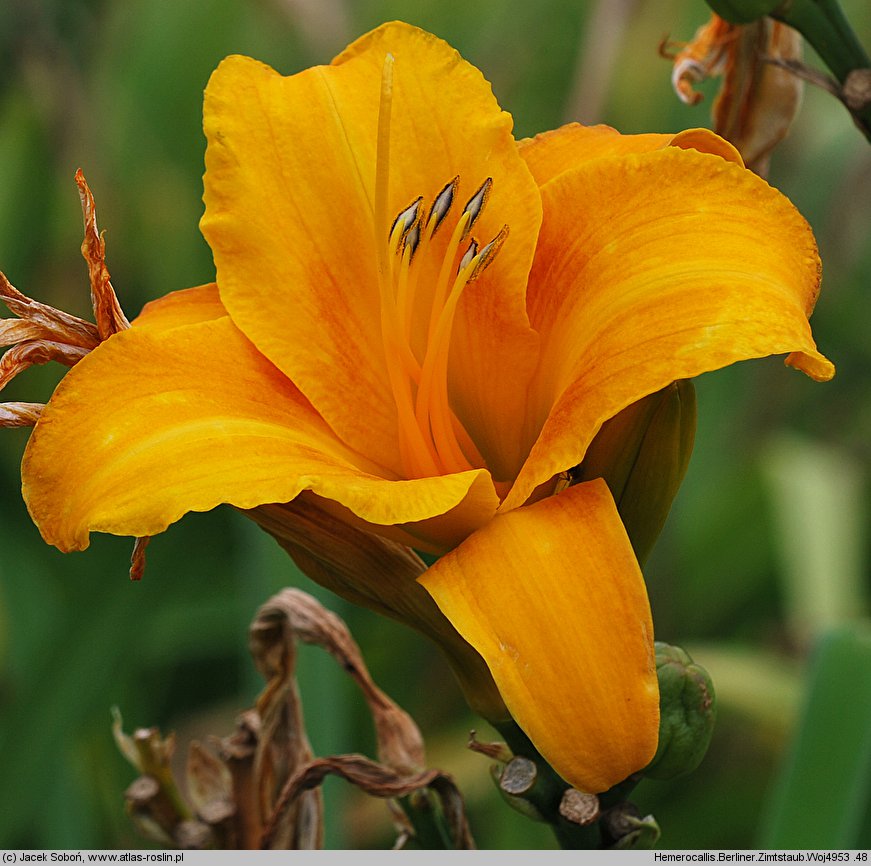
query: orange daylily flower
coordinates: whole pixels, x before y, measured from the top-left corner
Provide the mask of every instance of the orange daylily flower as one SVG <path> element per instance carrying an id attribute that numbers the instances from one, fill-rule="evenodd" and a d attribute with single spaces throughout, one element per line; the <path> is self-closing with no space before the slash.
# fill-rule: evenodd
<path id="1" fill-rule="evenodd" d="M 329 547 L 368 537 L 444 555 L 422 576 L 423 604 L 413 565 L 404 584 L 376 570 L 386 546 L 359 556 L 360 570 L 337 577 L 376 608 L 453 635 L 482 669 L 482 657 L 501 696 L 480 703 L 495 722 L 512 716 L 565 780 L 586 791 L 603 791 L 648 763 L 657 744 L 658 702 L 650 611 L 640 570 L 608 487 L 599 478 L 557 493 L 561 475 L 579 464 L 603 423 L 640 399 L 675 382 L 744 359 L 776 354 L 819 381 L 832 377 L 833 366 L 817 351 L 807 322 L 818 292 L 819 262 L 810 228 L 785 198 L 743 168 L 734 148 L 709 132 L 624 137 L 609 128 L 570 126 L 518 143 L 483 76 L 440 39 L 401 23 L 389 23 L 356 41 L 329 65 L 286 77 L 246 57 L 228 57 L 212 75 L 205 96 L 206 157 L 204 234 L 214 253 L 218 284 L 175 293 L 150 304 L 130 328 L 99 345 L 63 379 L 33 432 L 23 463 L 24 497 L 45 538 L 65 551 L 85 548 L 91 531 L 154 536 L 184 514 L 228 503 L 246 510 L 278 537 L 311 507 L 340 530 L 310 524 L 329 539 L 305 562 L 334 576 L 343 568 Z"/>

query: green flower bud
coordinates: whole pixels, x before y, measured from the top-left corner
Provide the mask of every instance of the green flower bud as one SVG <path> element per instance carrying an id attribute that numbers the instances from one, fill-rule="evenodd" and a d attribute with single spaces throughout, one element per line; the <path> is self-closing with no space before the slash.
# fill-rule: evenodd
<path id="1" fill-rule="evenodd" d="M 639 562 L 644 562 L 660 533 L 687 468 L 693 445 L 696 425 L 696 402 L 692 381 L 680 380 L 628 407 L 604 424 L 589 448 L 582 463 L 572 474 L 572 481 L 584 481 L 602 477 L 608 484 Z"/>
<path id="2" fill-rule="evenodd" d="M 783 4 L 783 0 L 707 0 L 709 6 L 718 16 L 733 24 L 743 24 L 752 22 L 771 13 Z"/>
<path id="3" fill-rule="evenodd" d="M 657 673 L 660 691 L 660 731 L 657 751 L 652 761 L 643 772 L 649 778 L 664 780 L 675 778 L 693 771 L 700 763 L 708 749 L 716 716 L 716 701 L 712 681 L 705 669 L 694 663 L 685 650 L 660 642 L 655 642 Z"/>

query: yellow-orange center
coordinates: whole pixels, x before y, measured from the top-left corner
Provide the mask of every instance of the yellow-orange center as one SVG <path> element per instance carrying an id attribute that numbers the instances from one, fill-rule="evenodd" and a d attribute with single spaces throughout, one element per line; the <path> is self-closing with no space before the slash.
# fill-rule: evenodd
<path id="1" fill-rule="evenodd" d="M 458 217 L 440 263 L 428 317 L 428 324 L 422 350 L 415 354 L 411 338 L 412 323 L 421 321 L 415 314 L 415 302 L 423 296 L 417 292 L 422 260 L 435 253 L 431 241 L 451 213 L 460 182 L 459 176 L 448 182 L 434 198 L 427 211 L 422 195 L 405 207 L 388 226 L 390 143 L 394 58 L 388 54 L 383 67 L 378 126 L 375 190 L 375 228 L 381 311 L 381 329 L 386 363 L 397 411 L 400 454 L 405 477 L 415 478 L 459 472 L 483 466 L 482 459 L 470 436 L 453 412 L 448 399 L 448 367 L 452 330 L 460 297 L 465 287 L 479 276 L 497 254 L 508 233 L 507 225 L 482 249 L 470 233 L 487 203 L 493 183 L 489 177 L 480 185 Z"/>

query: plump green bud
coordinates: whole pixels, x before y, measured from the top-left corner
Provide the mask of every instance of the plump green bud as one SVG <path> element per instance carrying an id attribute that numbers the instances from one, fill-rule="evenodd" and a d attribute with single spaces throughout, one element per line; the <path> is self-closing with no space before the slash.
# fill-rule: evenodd
<path id="1" fill-rule="evenodd" d="M 608 484 L 637 557 L 643 564 L 661 531 L 688 465 L 692 450 L 696 426 L 696 402 L 692 381 L 680 380 L 626 408 L 603 426 L 590 446 L 581 465 L 572 473 L 572 481 L 584 481 L 602 477 Z"/>
<path id="2" fill-rule="evenodd" d="M 735 24 L 744 24 L 752 22 L 764 16 L 769 15 L 780 6 L 783 5 L 783 0 L 707 0 L 709 6 L 715 13 L 728 22 Z"/>
<path id="3" fill-rule="evenodd" d="M 655 645 L 657 673 L 660 692 L 660 728 L 658 749 L 653 759 L 643 773 L 649 778 L 665 780 L 682 776 L 696 769 L 708 749 L 716 717 L 716 699 L 711 679 L 705 669 L 694 663 L 685 650 L 657 641 Z"/>

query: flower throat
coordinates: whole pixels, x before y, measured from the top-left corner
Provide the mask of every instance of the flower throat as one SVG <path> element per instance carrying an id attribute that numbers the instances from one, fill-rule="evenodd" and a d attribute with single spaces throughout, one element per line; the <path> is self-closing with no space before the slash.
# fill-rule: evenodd
<path id="1" fill-rule="evenodd" d="M 451 334 L 459 301 L 465 287 L 479 277 L 495 257 L 508 234 L 507 224 L 482 248 L 470 232 L 487 204 L 492 186 L 492 178 L 487 178 L 472 196 L 458 217 L 438 270 L 423 352 L 419 360 L 412 349 L 410 336 L 421 260 L 433 251 L 429 244 L 450 215 L 459 186 L 459 176 L 452 179 L 435 195 L 427 211 L 422 195 L 409 204 L 389 224 L 388 207 L 391 117 L 393 96 L 393 55 L 387 54 L 384 61 L 378 121 L 375 190 L 375 225 L 383 349 L 397 411 L 400 457 L 407 479 L 448 474 L 483 466 L 484 462 L 470 437 L 449 406 L 447 381 Z"/>

